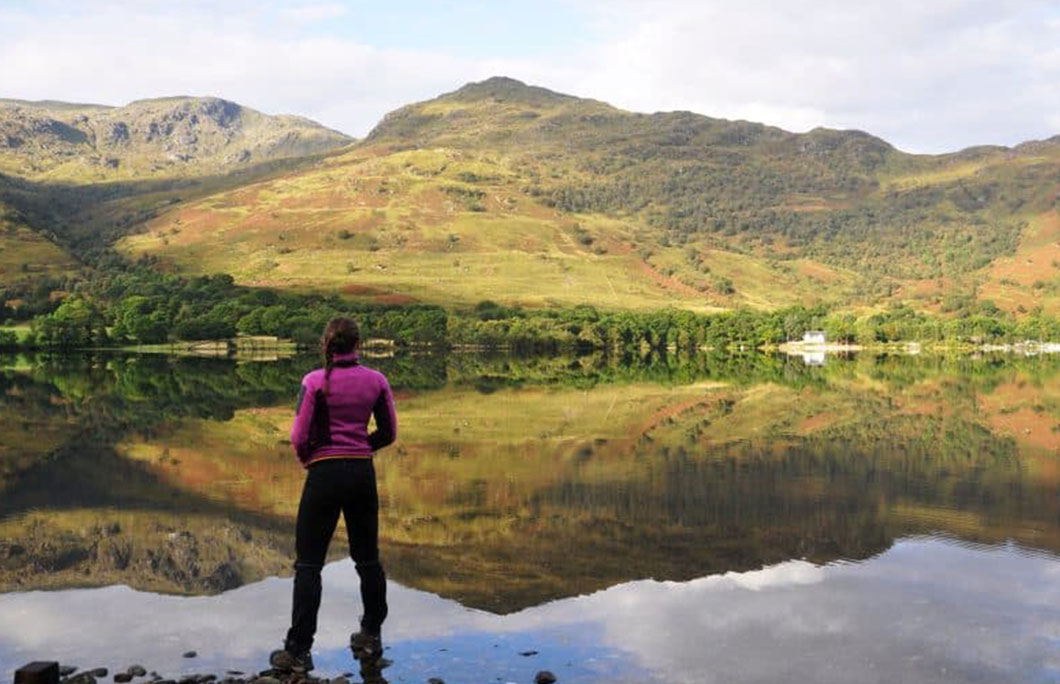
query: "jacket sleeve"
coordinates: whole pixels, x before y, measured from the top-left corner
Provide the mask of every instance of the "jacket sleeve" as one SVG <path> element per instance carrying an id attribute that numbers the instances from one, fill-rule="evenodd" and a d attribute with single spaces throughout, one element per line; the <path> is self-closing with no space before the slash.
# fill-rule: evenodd
<path id="1" fill-rule="evenodd" d="M 391 388 L 386 378 L 382 376 L 380 393 L 373 407 L 373 413 L 377 429 L 368 436 L 368 443 L 372 450 L 376 451 L 393 443 L 397 435 L 397 421 Z"/>
<path id="2" fill-rule="evenodd" d="M 309 432 L 315 406 L 315 392 L 308 387 L 304 379 L 299 392 L 291 434 L 291 442 L 297 457 L 304 466 L 310 457 L 309 442 Z"/>

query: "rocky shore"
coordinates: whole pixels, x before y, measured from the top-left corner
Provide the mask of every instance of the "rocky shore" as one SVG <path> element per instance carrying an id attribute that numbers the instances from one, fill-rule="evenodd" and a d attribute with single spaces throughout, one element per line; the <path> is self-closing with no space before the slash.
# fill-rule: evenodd
<path id="1" fill-rule="evenodd" d="M 149 671 L 142 665 L 134 664 L 121 671 L 112 671 L 105 667 L 85 668 L 63 664 L 59 666 L 59 684 L 106 684 L 109 680 L 119 684 L 127 684 L 135 680 L 136 684 L 359 684 L 388 684 L 382 672 L 393 663 L 385 658 L 359 659 L 360 673 L 346 672 L 332 678 L 318 677 L 302 668 L 297 667 L 287 670 L 270 668 L 255 672 L 227 670 L 221 675 L 214 673 L 183 674 L 178 678 L 168 678 L 155 671 Z M 549 670 L 539 670 L 534 677 L 533 684 L 554 684 L 558 678 Z M 428 684 L 445 684 L 445 680 L 439 677 L 432 677 L 426 680 Z M 182 655 L 186 658 L 193 658 L 197 655 L 193 650 Z"/>

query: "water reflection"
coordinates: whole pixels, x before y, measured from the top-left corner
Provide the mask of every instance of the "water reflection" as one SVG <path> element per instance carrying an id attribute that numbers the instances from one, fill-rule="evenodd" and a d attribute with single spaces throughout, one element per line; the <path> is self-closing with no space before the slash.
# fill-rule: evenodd
<path id="1" fill-rule="evenodd" d="M 500 614 L 638 579 L 685 580 L 802 559 L 816 563 L 873 557 L 907 536 L 940 531 L 961 539 L 991 544 L 1014 540 L 1029 548 L 1059 551 L 1060 364 L 1051 359 L 859 357 L 812 368 L 797 360 L 751 354 L 731 357 L 561 358 L 520 359 L 473 356 L 403 356 L 369 361 L 387 373 L 397 393 L 403 426 L 400 441 L 379 461 L 384 549 L 391 575 L 405 585 Z M 294 513 L 303 476 L 286 443 L 293 389 L 315 359 L 298 358 L 266 363 L 114 356 L 108 357 L 12 359 L 0 379 L 0 590 L 124 584 L 156 592 L 197 594 L 221 592 L 289 571 Z"/>
<path id="2" fill-rule="evenodd" d="M 917 538 L 903 541 L 863 563 L 819 566 L 796 559 L 753 571 L 708 576 L 685 582 L 634 581 L 502 616 L 463 608 L 456 602 L 392 583 L 392 620 L 388 625 L 388 656 L 395 664 L 385 672 L 391 681 L 422 681 L 435 676 L 450 681 L 531 681 L 537 669 L 551 669 L 565 682 L 883 682 L 1053 682 L 1060 676 L 1057 641 L 1060 624 L 1060 566 L 1053 557 L 1019 553 L 1011 547 L 982 548 L 941 539 Z M 0 596 L 0 673 L 10 678 L 12 666 L 44 652 L 65 662 L 121 668 L 144 661 L 167 676 L 228 669 L 259 670 L 284 623 L 290 583 L 272 578 L 217 596 L 191 600 L 136 592 L 125 587 L 75 591 L 17 593 Z M 344 644 L 359 609 L 353 563 L 345 561 L 327 566 L 316 661 L 321 674 L 330 676 L 356 669 Z M 200 653 L 193 662 L 179 656 L 188 648 Z"/>

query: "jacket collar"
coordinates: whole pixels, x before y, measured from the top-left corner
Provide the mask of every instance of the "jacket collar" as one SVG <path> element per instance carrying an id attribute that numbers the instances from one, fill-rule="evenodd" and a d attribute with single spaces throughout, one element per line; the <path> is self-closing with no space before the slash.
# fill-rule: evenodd
<path id="1" fill-rule="evenodd" d="M 358 365 L 359 361 L 359 357 L 358 352 L 355 350 L 347 353 L 337 353 L 333 355 L 333 364 L 338 367 Z"/>

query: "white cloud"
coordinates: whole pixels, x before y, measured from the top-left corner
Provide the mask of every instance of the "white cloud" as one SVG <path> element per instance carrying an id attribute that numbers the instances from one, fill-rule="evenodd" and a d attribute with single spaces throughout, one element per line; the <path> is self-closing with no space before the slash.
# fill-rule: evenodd
<path id="1" fill-rule="evenodd" d="M 364 135 L 388 110 L 490 75 L 505 74 L 564 92 L 596 98 L 636 111 L 691 110 L 711 116 L 755 120 L 799 131 L 820 125 L 866 129 L 912 151 L 945 151 L 979 143 L 1011 143 L 1056 134 L 1060 99 L 1060 25 L 1054 5 L 1046 0 L 938 0 L 775 2 L 584 0 L 581 6 L 587 21 L 581 43 L 526 39 L 540 48 L 516 60 L 475 51 L 475 27 L 462 27 L 468 43 L 459 53 L 426 44 L 410 48 L 375 43 L 368 19 L 337 1 L 288 4 L 236 2 L 217 8 L 206 2 L 174 3 L 96 0 L 80 4 L 91 11 L 71 10 L 61 3 L 44 3 L 50 12 L 0 7 L 0 96 L 123 103 L 136 98 L 179 93 L 219 95 L 271 113 L 300 113 L 351 134 Z M 440 7 L 434 17 L 416 16 L 417 22 L 438 21 L 438 32 L 453 31 Z M 337 29 L 360 26 L 362 39 Z"/>
<path id="2" fill-rule="evenodd" d="M 282 15 L 293 19 L 297 21 L 310 22 L 339 18 L 348 14 L 348 10 L 346 6 L 336 2 L 330 2 L 328 3 L 317 3 L 285 8 L 280 11 Z"/>

